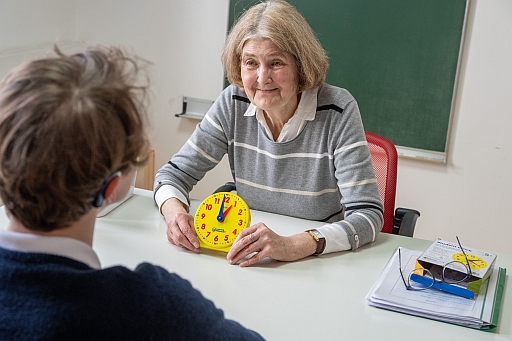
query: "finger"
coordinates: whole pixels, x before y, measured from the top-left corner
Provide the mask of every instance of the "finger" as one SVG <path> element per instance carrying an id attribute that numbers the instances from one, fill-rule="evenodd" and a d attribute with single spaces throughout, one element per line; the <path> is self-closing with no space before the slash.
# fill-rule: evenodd
<path id="1" fill-rule="evenodd" d="M 247 267 L 252 265 L 258 262 L 266 257 L 265 253 L 266 252 L 262 250 L 243 262 L 238 266 L 243 267 Z"/>
<path id="2" fill-rule="evenodd" d="M 228 259 L 232 265 L 237 263 L 244 258 L 255 252 L 260 252 L 262 248 L 257 241 L 252 242 L 250 239 L 251 234 L 241 239 L 234 249 L 232 248 L 229 255 L 228 254 Z"/>
<path id="3" fill-rule="evenodd" d="M 257 226 L 255 225 L 253 225 L 241 231 L 238 235 L 234 242 L 235 243 L 239 240 L 240 240 L 244 238 L 252 233 L 256 232 L 257 230 Z"/>
<path id="4" fill-rule="evenodd" d="M 252 242 L 250 239 L 249 235 L 257 231 L 257 226 L 253 225 L 253 226 L 247 228 L 241 231 L 238 235 L 233 243 L 231 248 L 229 252 L 228 253 L 227 258 L 229 259 L 235 254 Z"/>
<path id="5" fill-rule="evenodd" d="M 186 237 L 182 234 L 178 227 L 171 229 L 169 228 L 167 231 L 167 236 L 169 241 L 173 244 L 177 246 L 185 248 L 194 252 L 197 248 L 194 247 Z"/>
<path id="6" fill-rule="evenodd" d="M 194 230 L 192 230 L 189 223 L 189 219 L 183 217 L 179 217 L 168 225 L 167 234 L 168 240 L 172 243 L 176 245 L 187 249 L 191 251 L 197 252 L 199 249 L 199 244 Z"/>
<path id="7" fill-rule="evenodd" d="M 241 267 L 247 267 L 252 265 L 267 257 L 268 251 L 264 248 L 262 248 L 254 243 L 252 243 L 243 250 L 240 254 L 240 256 L 244 256 L 236 260 L 235 264 L 237 263 L 248 256 L 250 256 L 251 257 L 247 259 L 238 265 Z"/>
<path id="8" fill-rule="evenodd" d="M 250 234 L 242 235 L 242 232 L 236 239 L 227 255 L 227 259 L 231 261 L 235 258 L 240 258 L 240 257 L 239 253 L 250 245 L 252 242 L 250 238 Z"/>
<path id="9" fill-rule="evenodd" d="M 194 248 L 198 249 L 199 248 L 199 244 L 196 233 L 192 226 L 193 226 L 193 217 L 187 214 L 186 217 L 187 218 L 184 223 L 180 225 L 181 230 L 189 243 L 194 246 Z"/>
<path id="10" fill-rule="evenodd" d="M 199 247 L 195 247 L 184 235 L 181 235 L 176 238 L 177 240 L 177 244 L 182 247 L 191 251 L 198 253 L 200 252 L 200 248 Z"/>

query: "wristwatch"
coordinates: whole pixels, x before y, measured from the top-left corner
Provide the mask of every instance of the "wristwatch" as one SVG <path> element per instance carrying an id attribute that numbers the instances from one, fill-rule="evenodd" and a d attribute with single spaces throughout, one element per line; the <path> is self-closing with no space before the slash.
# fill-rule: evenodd
<path id="1" fill-rule="evenodd" d="M 315 229 L 305 231 L 307 232 L 314 238 L 317 244 L 317 248 L 314 254 L 314 255 L 318 255 L 322 253 L 324 250 L 326 245 L 325 238 L 319 231 Z"/>

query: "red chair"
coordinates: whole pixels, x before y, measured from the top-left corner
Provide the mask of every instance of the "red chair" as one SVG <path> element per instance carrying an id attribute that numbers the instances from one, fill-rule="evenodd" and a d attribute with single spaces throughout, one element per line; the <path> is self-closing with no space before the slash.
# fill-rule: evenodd
<path id="1" fill-rule="evenodd" d="M 402 235 L 412 237 L 417 219 L 420 215 L 419 211 L 403 208 L 398 208 L 395 210 L 396 184 L 397 172 L 398 156 L 395 145 L 389 140 L 383 137 L 366 131 L 366 137 L 370 151 L 375 172 L 378 184 L 379 191 L 384 207 L 384 223 L 382 232 Z"/>

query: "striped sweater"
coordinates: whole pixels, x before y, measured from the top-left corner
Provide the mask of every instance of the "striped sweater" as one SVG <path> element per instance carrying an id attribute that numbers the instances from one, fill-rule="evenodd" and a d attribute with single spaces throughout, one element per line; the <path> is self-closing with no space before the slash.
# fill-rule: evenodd
<path id="1" fill-rule="evenodd" d="M 315 119 L 308 122 L 296 138 L 280 144 L 268 138 L 255 116 L 243 116 L 251 102 L 242 90 L 232 85 L 226 88 L 215 102 L 187 142 L 171 160 L 158 171 L 155 180 L 155 194 L 162 186 L 171 185 L 181 192 L 186 198 L 194 185 L 227 154 L 233 178 L 236 183 L 237 192 L 252 209 L 330 223 L 318 229 L 326 236 L 326 253 L 341 250 L 335 243 L 340 234 L 346 234 L 352 250 L 373 241 L 383 225 L 383 208 L 357 103 L 348 91 L 324 83 L 318 90 L 317 106 Z"/>

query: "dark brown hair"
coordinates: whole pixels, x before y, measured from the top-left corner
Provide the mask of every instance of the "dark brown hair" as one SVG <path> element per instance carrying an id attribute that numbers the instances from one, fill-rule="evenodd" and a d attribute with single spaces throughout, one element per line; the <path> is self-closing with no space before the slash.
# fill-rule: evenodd
<path id="1" fill-rule="evenodd" d="M 148 145 L 145 129 L 146 123 L 145 99 L 148 81 L 141 77 L 141 58 L 130 57 L 118 47 L 89 47 L 83 52 L 66 56 L 55 46 L 57 56 L 32 61 L 15 68 L 0 84 L 0 195 L 11 215 L 27 228 L 34 230 L 49 231 L 67 226 L 91 210 L 93 198 L 105 179 L 116 170 L 126 173 L 134 166 L 145 161 Z"/>
<path id="2" fill-rule="evenodd" d="M 251 39 L 270 39 L 277 47 L 293 56 L 296 60 L 299 74 L 298 90 L 303 91 L 320 86 L 324 82 L 328 65 L 328 58 L 323 48 L 309 25 L 301 14 L 291 5 L 284 1 L 278 0 L 269 0 L 255 5 L 247 10 L 237 21 L 232 28 L 225 42 L 222 60 L 228 80 L 233 84 L 243 89 L 243 85 L 241 77 L 241 57 L 244 44 Z"/>

